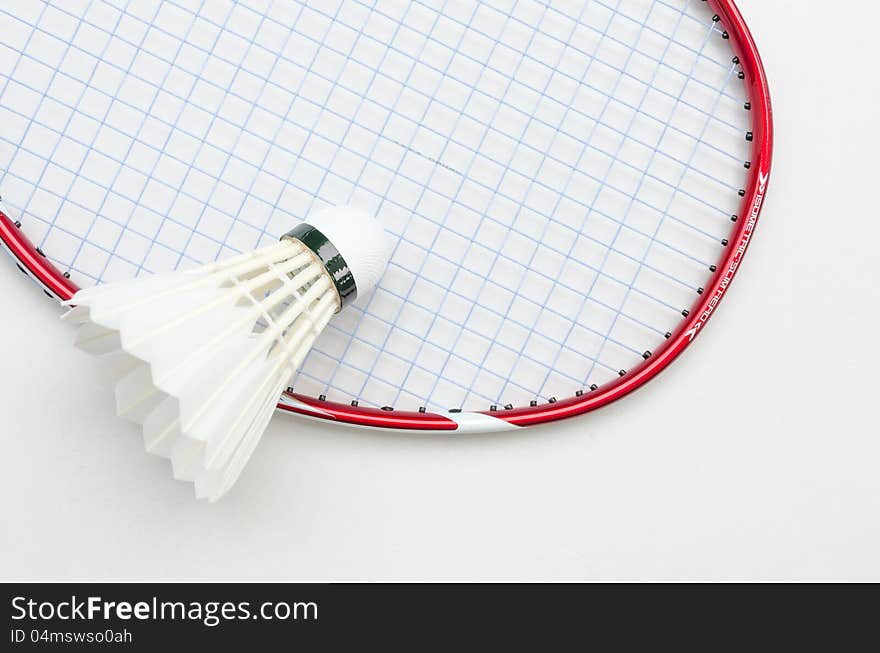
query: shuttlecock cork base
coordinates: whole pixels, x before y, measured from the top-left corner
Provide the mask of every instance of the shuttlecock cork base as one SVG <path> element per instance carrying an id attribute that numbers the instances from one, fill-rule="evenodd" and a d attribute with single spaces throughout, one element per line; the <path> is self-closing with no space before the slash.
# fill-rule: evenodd
<path id="1" fill-rule="evenodd" d="M 81 289 L 67 304 L 73 307 L 64 317 L 80 324 L 75 345 L 98 358 L 102 375 L 114 388 L 118 414 L 141 424 L 147 451 L 170 459 L 175 479 L 194 482 L 197 497 L 217 500 L 235 483 L 272 416 L 277 399 L 332 316 L 360 295 L 374 288 L 389 259 L 388 237 L 374 217 L 347 207 L 334 207 L 320 212 L 282 237 L 278 243 L 198 268 Z"/>

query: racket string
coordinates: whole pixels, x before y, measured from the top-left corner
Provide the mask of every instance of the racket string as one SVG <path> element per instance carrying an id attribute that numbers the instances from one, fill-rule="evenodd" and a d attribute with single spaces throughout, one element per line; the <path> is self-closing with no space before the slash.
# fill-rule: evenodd
<path id="1" fill-rule="evenodd" d="M 665 244 L 675 252 L 689 258 L 702 265 L 708 264 L 708 261 L 700 261 L 695 259 L 686 251 L 676 248 L 670 244 Z M 129 221 L 121 224 L 124 229 L 142 236 L 149 239 L 152 237 L 135 229 L 131 228 Z M 689 227 L 698 231 L 708 238 L 714 239 L 713 235 L 685 221 L 681 221 L 684 225 Z M 401 171 L 386 167 L 385 170 L 414 183 L 417 181 L 407 177 Z M 235 187 L 234 183 L 230 183 L 224 180 L 224 183 L 228 183 L 236 190 L 243 192 L 247 195 L 248 189 Z M 726 214 L 725 210 L 721 207 L 711 207 L 714 209 L 721 215 Z M 189 197 L 194 200 L 198 200 L 197 197 L 187 194 L 185 190 L 180 190 L 181 194 Z M 227 244 L 224 239 L 215 239 L 216 244 L 223 246 Z M 155 170 L 155 165 L 146 178 L 149 180 L 153 180 L 153 173 Z M 579 203 L 584 210 L 589 210 L 592 208 L 586 203 Z M 138 269 L 142 269 L 143 262 L 137 263 L 139 262 L 129 261 L 133 264 L 137 265 Z M 615 221 L 615 216 L 608 214 L 603 214 L 602 216 Z M 88 148 L 89 144 L 84 143 L 77 141 L 74 138 L 74 141 Z M 286 152 L 292 156 L 296 156 L 298 153 L 291 151 Z M 513 198 L 505 195 L 499 191 L 500 194 L 507 199 L 513 200 Z M 183 247 L 181 257 L 185 256 L 186 247 Z M 107 253 L 115 254 L 115 249 L 109 249 Z M 534 183 L 540 186 L 543 184 L 537 179 Z M 639 235 L 648 235 L 637 230 L 636 230 Z M 178 163 L 185 164 L 187 163 L 181 160 L 177 160 Z M 177 127 L 174 123 L 168 123 L 168 126 L 172 126 Z M 528 144 L 520 143 L 524 147 L 530 147 Z M 386 196 L 382 201 L 391 201 Z M 197 229 L 193 229 L 190 234 L 196 233 Z M 186 98 L 177 98 L 185 101 L 189 99 L 188 97 Z M 266 234 L 265 226 L 262 230 L 263 234 Z M 180 226 L 184 227 L 188 225 L 178 223 Z M 431 216 L 422 216 L 429 220 Z M 552 188 L 544 187 L 548 190 L 552 191 Z M 334 113 L 329 108 L 327 112 Z M 540 152 L 539 150 L 535 149 L 536 154 Z M 187 133 L 185 129 L 182 129 L 183 133 Z M 191 259 L 197 263 L 198 259 Z M 694 198 L 700 201 L 705 201 L 698 198 Z M 487 216 L 487 219 L 492 219 L 491 216 Z M 181 261 L 180 260 L 176 263 L 179 265 Z M 236 95 L 231 92 L 232 97 Z M 193 134 L 187 134 L 191 136 L 196 136 Z M 603 181 L 600 179 L 596 179 L 596 181 Z M 377 135 L 382 135 L 380 131 Z M 601 152 L 604 154 L 609 154 L 606 152 Z M 152 244 L 157 244 L 154 240 Z M 211 238 L 209 235 L 208 237 L 209 241 Z M 76 107 L 71 107 L 69 108 L 73 109 Z M 175 159 L 172 155 L 171 159 Z M 627 166 L 626 162 L 622 162 Z M 203 209 L 207 204 L 203 205 Z M 659 269 L 658 272 L 663 273 Z M 733 189 L 732 185 L 730 188 Z M 628 226 L 627 228 L 632 228 Z M 276 208 L 278 208 L 276 204 Z M 167 219 L 171 218 L 164 218 Z"/>
<path id="2" fill-rule="evenodd" d="M 697 107 L 686 102 L 679 96 L 674 96 L 668 93 L 664 93 L 668 97 L 688 106 L 698 112 L 704 113 L 710 119 L 718 120 L 717 116 L 715 116 L 702 110 Z M 225 59 L 222 54 L 218 54 L 211 50 L 206 49 L 203 54 L 209 54 L 216 57 L 216 58 L 229 64 L 235 66 L 240 70 L 240 65 L 234 63 Z M 221 89 L 221 87 L 209 81 L 207 84 L 215 86 L 217 89 L 222 90 L 229 93 L 231 97 L 236 97 L 244 101 L 247 99 L 236 94 L 234 91 L 226 89 Z M 322 76 L 319 72 L 309 68 L 308 70 L 310 74 L 318 78 L 324 79 L 324 81 L 330 81 L 334 83 L 334 84 L 338 83 L 338 80 L 331 80 L 328 78 Z M 134 47 L 138 47 L 143 44 L 133 43 L 124 39 L 122 41 Z M 724 150 L 718 149 L 718 153 L 727 156 L 733 156 L 730 153 Z M 632 77 L 631 73 L 627 73 L 627 72 L 621 69 L 616 69 L 617 72 L 621 74 L 625 74 Z M 180 96 L 176 98 L 185 102 L 190 100 L 189 96 L 184 97 Z M 546 155 L 546 152 L 541 152 L 538 148 L 533 148 L 536 154 Z M 222 24 L 213 24 L 219 28 L 224 29 L 228 26 L 224 23 Z M 166 64 L 172 65 L 176 62 L 172 59 L 168 60 L 163 60 Z M 124 72 L 136 78 L 139 76 L 133 74 L 130 70 L 125 70 Z M 170 122 L 166 124 L 171 127 L 179 127 L 176 123 Z M 535 120 L 539 122 L 543 122 L 539 119 L 534 116 L 529 116 L 530 120 Z M 332 47 L 328 46 L 325 43 L 324 47 L 330 51 L 334 51 Z M 667 127 L 677 131 L 681 131 L 676 128 L 667 124 Z M 271 84 L 270 80 L 266 77 L 263 81 L 267 83 L 267 84 Z M 381 74 L 377 68 L 373 73 L 374 75 Z M 695 200 L 700 201 L 706 201 L 702 198 L 698 198 L 694 197 Z M 525 143 L 520 143 L 524 147 L 532 147 Z M 710 207 L 716 209 L 720 212 L 723 210 L 719 207 Z M 236 190 L 240 190 L 247 193 L 247 189 L 239 188 Z M 275 113 L 275 117 L 280 118 L 285 117 Z M 327 111 L 332 114 L 334 113 L 333 110 L 328 108 Z M 637 108 L 631 106 L 624 103 L 627 108 Z M 292 156 L 298 153 L 291 151 L 289 152 Z M 394 50 L 393 46 L 389 46 L 389 51 Z M 376 135 L 381 136 L 383 132 L 379 131 Z M 640 142 L 641 145 L 649 146 L 649 144 Z M 705 171 L 697 170 L 695 171 L 701 174 Z M 731 128 L 736 129 L 735 125 L 729 125 Z M 437 71 L 446 74 L 449 71 Z M 727 186 L 733 190 L 737 190 L 732 186 Z M 690 77 L 695 81 L 700 82 L 700 80 Z M 731 99 L 735 99 L 735 101 L 739 102 L 739 100 L 734 98 L 731 95 Z M 344 117 L 340 114 L 335 114 L 341 118 Z M 682 71 L 677 70 L 673 69 L 678 73 L 681 73 Z M 714 181 L 718 181 L 720 183 L 724 183 L 719 180 L 715 179 Z M 434 132 L 439 135 L 443 135 L 439 132 Z M 194 137 L 197 135 L 191 134 L 187 134 Z M 364 96 L 360 96 L 362 100 L 365 99 Z M 580 82 L 583 80 L 571 80 Z M 585 56 L 590 56 L 586 53 L 584 53 Z M 630 166 L 635 170 L 636 169 L 634 166 Z M 486 124 L 484 126 L 488 127 L 490 125 Z M 319 42 L 315 41 L 316 46 Z M 255 106 L 252 102 L 251 107 Z M 140 77 L 141 81 L 146 81 L 141 78 Z M 621 132 L 621 135 L 627 135 Z M 294 30 L 289 33 L 293 34 Z M 338 55 L 343 53 L 337 52 Z M 456 79 L 453 75 L 452 79 Z M 607 151 L 602 153 L 607 154 Z M 641 169 L 636 171 L 641 172 Z M 183 132 L 187 133 L 184 129 Z M 267 19 L 264 16 L 263 19 Z M 162 57 L 156 57 L 160 59 Z M 273 113 L 270 110 L 269 113 Z M 530 89 L 533 90 L 538 90 L 536 89 Z M 627 164 L 624 162 L 625 165 L 629 165 Z M 639 142 L 637 139 L 636 142 Z M 429 68 L 432 66 L 428 66 Z M 224 241 L 220 241 L 221 243 Z M 681 163 L 680 161 L 677 162 Z"/>
<path id="3" fill-rule="evenodd" d="M 634 280 L 637 280 L 644 262 L 656 240 L 664 222 L 670 214 L 669 212 L 674 200 L 674 193 L 670 197 L 660 216 L 653 234 L 644 250 L 644 253 L 635 272 Z M 686 174 L 691 168 L 691 164 L 697 152 L 697 148 L 702 142 L 702 137 L 705 132 L 709 121 L 706 121 L 699 136 L 695 141 L 686 165 L 681 171 L 676 189 L 680 188 L 681 184 L 684 179 Z M 623 312 L 621 311 L 614 316 L 604 339 L 600 347 L 596 358 L 600 358 L 610 339 L 610 335 L 614 330 Z M 698 54 L 702 54 L 711 37 L 720 38 L 713 26 L 707 32 L 702 46 Z M 634 283 L 627 285 L 622 299 L 621 306 L 625 306 L 628 299 L 634 288 Z M 693 77 L 695 69 L 699 59 L 695 59 L 691 70 L 688 75 L 689 79 Z M 624 223 L 629 216 L 632 207 L 632 202 L 626 209 L 623 221 Z M 643 353 L 643 357 L 650 357 L 653 347 L 648 346 Z M 612 238 L 611 247 L 612 249 L 620 233 L 620 228 Z M 720 101 L 724 93 L 725 84 L 718 93 L 716 103 Z M 636 192 L 640 189 L 644 181 L 644 175 L 639 179 Z M 657 154 L 656 150 L 652 154 L 648 165 L 650 166 Z M 595 361 L 587 375 L 587 379 L 589 379 L 595 367 Z M 682 314 L 686 315 L 685 309 L 682 306 Z M 729 82 L 731 75 L 729 72 L 727 79 Z M 621 369 L 620 372 L 624 372 L 627 370 Z M 682 87 L 683 94 L 685 87 Z M 664 134 L 666 127 L 664 126 Z"/>
<path id="4" fill-rule="evenodd" d="M 98 281 L 126 272 L 185 265 L 254 246 L 322 204 L 352 202 L 374 209 L 398 237 L 391 268 L 377 295 L 321 340 L 297 380 L 308 393 L 357 398 L 374 405 L 413 403 L 440 408 L 526 402 L 602 382 L 617 374 L 620 357 L 634 363 L 679 320 L 684 301 L 703 285 L 729 225 L 730 195 L 740 187 L 730 169 L 742 166 L 742 156 L 727 142 L 742 139 L 743 126 L 728 106 L 743 106 L 720 47 L 707 52 L 708 35 L 721 35 L 702 2 L 591 2 L 571 17 L 551 3 L 515 2 L 505 14 L 483 4 L 407 2 L 402 13 L 363 2 L 339 3 L 331 10 L 292 2 L 255 10 L 242 22 L 243 5 L 218 16 L 206 3 L 166 2 L 152 15 L 125 13 L 135 7 L 124 2 L 118 18 L 143 27 L 139 39 L 87 22 L 122 44 L 149 54 L 165 66 L 163 78 L 151 80 L 133 58 L 124 67 L 102 59 L 105 69 L 160 90 L 180 106 L 170 115 L 155 94 L 146 109 L 123 93 L 105 94 L 113 104 L 142 115 L 132 138 L 108 109 L 90 140 L 38 117 L 51 89 L 2 69 L 0 109 L 65 137 L 57 141 L 107 155 L 98 141 L 99 129 L 116 130 L 131 140 L 112 181 L 103 183 L 89 176 L 85 159 L 67 173 L 103 188 L 100 202 L 78 200 L 42 181 L 62 162 L 0 135 L 5 151 L 48 161 L 36 181 L 24 166 L 10 166 L 0 179 L 8 196 L 33 223 L 48 254 L 70 270 Z M 145 181 L 135 195 L 115 186 L 136 147 L 151 147 L 160 154 L 142 171 Z M 554 78 L 590 91 L 600 112 L 554 98 Z M 678 88 L 649 84 L 628 65 L 635 57 L 654 66 L 654 73 L 685 78 Z M 649 140 L 633 126 L 644 118 L 692 147 L 671 148 Z M 486 78 L 504 80 L 490 114 L 472 111 L 471 102 L 488 95 Z M 250 56 L 262 52 L 267 28 L 278 32 L 270 68 L 254 66 Z M 209 162 L 219 125 L 233 132 L 226 157 Z M 236 125 L 225 110 L 200 97 L 201 90 L 243 106 Z M 7 98 L 12 82 L 40 97 L 33 110 Z M 590 82 L 587 73 L 596 64 L 615 74 L 613 91 Z M 203 178 L 205 188 L 168 184 L 167 165 L 184 169 L 183 179 Z M 174 56 L 154 52 L 151 30 L 179 43 Z M 149 191 L 160 187 L 175 199 L 172 211 L 156 210 Z M 559 45 L 555 69 L 534 52 L 537 42 Z M 683 110 L 664 116 L 644 101 L 649 92 Z M 495 179 L 484 175 L 499 136 L 505 145 Z M 173 29 L 158 19 L 167 6 L 192 19 Z M 181 69 L 198 81 L 185 92 L 165 83 Z M 220 84 L 210 66 L 229 65 L 231 80 L 250 79 L 250 84 Z M 514 69 L 498 67 L 495 55 L 511 49 L 520 57 Z M 657 29 L 654 12 L 678 16 L 675 31 Z M 614 97 L 620 85 L 643 83 L 643 96 Z M 82 96 L 66 108 L 72 117 L 94 113 Z M 586 62 L 579 77 L 563 66 L 564 57 L 581 57 Z M 67 210 L 99 215 L 81 231 Z M 469 50 L 477 36 L 492 43 L 487 58 Z M 209 125 L 195 130 L 190 115 L 195 108 L 209 114 Z M 114 212 L 120 191 L 131 207 L 124 221 Z M 575 160 L 559 146 L 565 138 L 581 142 Z M 529 38 L 510 46 L 507 29 L 528 30 Z M 614 62 L 600 43 L 627 51 L 623 63 Z M 660 56 L 642 42 L 647 35 L 667 44 Z M 46 61 L 54 80 L 69 75 L 68 67 Z M 563 17 L 573 31 L 565 33 L 542 28 Z M 48 193 L 63 204 L 53 213 L 39 206 Z M 196 142 L 189 156 L 179 156 L 178 137 Z M 119 230 L 114 241 L 96 237 L 106 223 Z M 678 36 L 681 31 L 702 30 L 703 45 Z M 277 77 L 281 68 L 299 78 L 287 88 Z M 632 145 L 649 152 L 646 166 L 631 156 Z M 23 47 L 19 57 L 40 62 L 41 51 Z M 284 92 L 291 102 L 260 103 L 259 99 Z M 464 87 L 463 96 L 449 99 L 446 83 Z M 536 66 L 544 66 L 557 77 L 529 77 Z M 431 121 L 437 110 L 455 116 L 449 123 Z M 459 133 L 465 123 L 479 135 L 469 142 Z M 414 33 L 422 40 L 408 50 L 402 36 Z M 87 91 L 101 93 L 90 77 L 78 80 Z M 214 199 L 225 195 L 244 199 L 219 207 Z M 384 41 L 373 19 L 392 25 Z M 167 132 L 159 142 L 148 133 L 151 124 Z M 629 121 L 605 118 L 609 105 Z M 348 65 L 365 71 L 354 86 Z M 667 193 L 655 199 L 641 194 L 648 187 Z M 486 15 L 499 16 L 493 33 L 486 28 Z M 240 48 L 224 49 L 230 34 L 241 41 Z M 598 129 L 618 140 L 593 142 Z M 385 112 L 378 124 L 368 113 L 374 106 Z M 54 246 L 65 239 L 77 243 L 66 252 Z M 65 51 L 85 53 L 71 37 Z M 445 60 L 432 56 L 441 46 L 451 53 Z M 477 78 L 466 78 L 467 66 L 479 66 Z M 382 56 L 357 60 L 372 47 Z M 141 249 L 126 246 L 133 237 L 146 243 Z M 97 250 L 104 258 L 97 268 L 90 261 Z M 666 57 L 671 46 L 688 56 Z M 650 308 L 634 310 L 633 296 Z M 176 204 L 196 209 L 183 217 Z M 659 156 L 668 170 L 651 168 Z M 174 231 L 184 235 L 170 242 L 165 234 Z M 637 32 L 620 35 L 621 23 Z M 203 57 L 182 62 L 188 51 Z M 691 83 L 705 93 L 694 97 Z M 385 86 L 397 92 L 376 95 Z M 250 145 L 258 155 L 242 155 Z"/>

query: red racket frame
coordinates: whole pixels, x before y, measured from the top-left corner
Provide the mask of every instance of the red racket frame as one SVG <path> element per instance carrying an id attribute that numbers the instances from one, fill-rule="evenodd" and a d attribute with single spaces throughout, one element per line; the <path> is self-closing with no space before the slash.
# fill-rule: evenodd
<path id="1" fill-rule="evenodd" d="M 771 104 L 765 72 L 751 33 L 733 0 L 705 0 L 712 9 L 741 66 L 749 92 L 753 118 L 750 172 L 737 221 L 728 240 L 727 253 L 717 265 L 710 282 L 688 312 L 687 318 L 651 356 L 616 380 L 578 396 L 533 406 L 488 411 L 475 414 L 451 411 L 447 414 L 369 408 L 338 403 L 288 392 L 280 399 L 279 409 L 318 418 L 362 426 L 389 429 L 483 431 L 528 426 L 575 416 L 601 407 L 624 396 L 649 381 L 669 365 L 698 335 L 724 295 L 740 265 L 751 238 L 764 200 L 771 166 L 773 133 Z M 69 300 L 79 289 L 31 243 L 12 220 L 0 211 L 0 240 L 17 260 L 20 268 L 35 279 L 47 293 L 61 300 Z"/>

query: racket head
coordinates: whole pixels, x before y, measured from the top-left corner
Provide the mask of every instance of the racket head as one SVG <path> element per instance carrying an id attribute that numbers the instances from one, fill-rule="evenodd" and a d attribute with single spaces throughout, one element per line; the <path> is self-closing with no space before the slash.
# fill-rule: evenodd
<path id="1" fill-rule="evenodd" d="M 755 44 L 740 12 L 731 0 L 705 0 L 711 16 L 711 36 L 729 50 L 729 72 L 742 80 L 743 113 L 749 126 L 739 136 L 744 144 L 742 184 L 737 191 L 737 207 L 730 215 L 726 235 L 705 273 L 706 280 L 693 295 L 691 302 L 681 307 L 681 315 L 662 336 L 662 340 L 643 350 L 642 355 L 600 384 L 584 382 L 560 388 L 558 395 L 534 391 L 535 400 L 520 403 L 487 401 L 482 409 L 463 410 L 454 405 L 440 411 L 434 401 L 403 407 L 395 402 L 363 401 L 357 395 L 342 402 L 328 392 L 300 393 L 296 378 L 293 389 L 280 398 L 278 409 L 306 416 L 367 427 L 418 430 L 492 431 L 537 424 L 574 416 L 598 408 L 631 392 L 656 376 L 696 338 L 727 291 L 751 239 L 766 193 L 772 155 L 772 113 L 766 76 Z M 66 267 L 58 264 L 49 243 L 39 248 L 28 236 L 28 227 L 0 212 L 0 240 L 22 270 L 40 284 L 46 293 L 62 301 L 70 299 L 79 286 Z M 437 171 L 452 166 L 409 144 L 397 143 L 405 153 L 432 164 Z M 358 324 L 371 315 L 369 305 L 360 306 L 346 336 L 348 344 L 357 341 Z M 392 232 L 406 242 L 407 225 L 396 223 Z M 260 237 L 272 237 L 279 228 L 267 221 Z M 381 218 L 383 202 L 388 206 L 389 196 L 376 193 Z M 471 297 L 470 310 L 479 305 L 482 297 L 477 292 Z M 402 388 L 390 392 L 388 397 L 400 398 Z M 18 143 L 5 143 L 16 156 Z M 185 263 L 183 252 L 174 266 Z M 422 277 L 430 277 L 430 271 L 419 270 Z M 19 214 L 27 215 L 27 207 L 19 207 Z M 221 246 L 213 256 L 221 256 L 225 250 Z M 14 76 L 8 74 L 3 81 L 7 85 Z M 306 217 L 307 209 L 294 218 Z M 146 268 L 142 260 L 139 272 Z"/>

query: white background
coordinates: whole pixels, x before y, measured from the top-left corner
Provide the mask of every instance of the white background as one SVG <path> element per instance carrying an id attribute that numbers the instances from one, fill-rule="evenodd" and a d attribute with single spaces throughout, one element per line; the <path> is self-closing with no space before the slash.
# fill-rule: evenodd
<path id="1" fill-rule="evenodd" d="M 0 326 L 0 580 L 591 580 L 595 579 L 880 580 L 880 430 L 878 426 L 878 249 L 880 245 L 878 145 L 880 88 L 870 44 L 856 27 L 880 24 L 880 4 L 864 2 L 842 5 L 814 0 L 740 0 L 762 53 L 772 85 L 777 131 L 776 158 L 771 187 L 755 240 L 728 298 L 697 343 L 656 382 L 607 409 L 566 423 L 495 436 L 416 436 L 363 432 L 277 416 L 237 487 L 214 506 L 194 501 L 190 485 L 171 481 L 166 461 L 144 455 L 137 428 L 115 417 L 111 397 L 93 381 L 87 357 L 71 347 L 73 329 L 57 320 L 59 309 L 2 260 Z"/>

